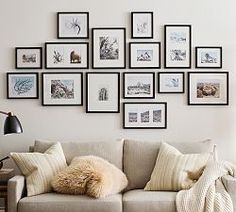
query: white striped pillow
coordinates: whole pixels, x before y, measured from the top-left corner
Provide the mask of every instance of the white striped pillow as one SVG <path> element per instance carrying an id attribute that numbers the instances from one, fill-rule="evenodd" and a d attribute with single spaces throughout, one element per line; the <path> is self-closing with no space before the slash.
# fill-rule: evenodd
<path id="1" fill-rule="evenodd" d="M 150 181 L 145 186 L 144 190 L 159 190 L 178 191 L 182 189 L 187 189 L 191 187 L 196 180 L 200 177 L 201 173 L 205 166 L 209 158 L 210 153 L 193 154 L 183 154 L 176 149 L 172 146 L 166 143 L 162 143 L 159 151 L 154 169 L 152 173 Z"/>
<path id="2" fill-rule="evenodd" d="M 66 160 L 60 143 L 56 143 L 43 153 L 36 153 L 38 152 L 30 153 L 9 153 L 21 171 L 26 177 L 27 196 L 30 196 L 48 192 L 52 190 L 50 183 L 54 175 L 55 175 L 60 171 L 66 167 L 67 167 Z"/>

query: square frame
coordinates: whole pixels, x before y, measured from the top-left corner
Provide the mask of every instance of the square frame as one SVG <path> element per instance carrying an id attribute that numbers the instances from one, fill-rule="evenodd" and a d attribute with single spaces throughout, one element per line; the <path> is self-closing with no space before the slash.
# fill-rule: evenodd
<path id="1" fill-rule="evenodd" d="M 57 15 L 57 38 L 60 39 L 88 39 L 89 37 L 89 12 L 58 12 Z M 82 25 L 81 21 L 84 24 Z M 81 33 L 81 35 L 78 34 Z M 64 31 L 64 36 L 63 34 Z M 67 29 L 67 33 L 66 31 Z"/>
<path id="2" fill-rule="evenodd" d="M 92 68 L 95 69 L 125 69 L 126 67 L 126 29 L 124 28 L 92 28 Z"/>
<path id="3" fill-rule="evenodd" d="M 160 69 L 161 67 L 161 43 L 159 42 L 130 42 L 129 45 L 129 68 L 132 69 Z"/>
<path id="4" fill-rule="evenodd" d="M 165 45 L 164 52 L 164 67 L 168 69 L 169 68 L 179 68 L 190 69 L 191 67 L 191 50 L 192 52 L 191 45 L 192 40 L 191 35 L 191 25 L 164 25 L 164 41 Z"/>
<path id="5" fill-rule="evenodd" d="M 130 103 L 123 103 L 123 128 L 126 129 L 166 129 L 167 127 L 167 103 L 165 102 L 157 102 L 159 103 L 153 102 L 132 102 Z M 152 122 L 150 124 L 149 121 L 151 118 Z M 127 121 L 127 119 L 131 120 L 132 121 Z M 149 112 L 152 111 L 152 113 Z"/>
<path id="6" fill-rule="evenodd" d="M 207 106 L 214 105 L 218 106 L 223 105 L 229 105 L 229 72 L 188 72 L 188 105 L 209 105 Z"/>
<path id="7" fill-rule="evenodd" d="M 42 47 L 16 47 L 15 50 L 15 68 L 18 69 L 42 69 Z"/>
<path id="8" fill-rule="evenodd" d="M 39 97 L 39 88 L 38 90 L 39 84 L 39 80 L 38 73 L 30 72 L 20 72 L 22 73 L 14 72 L 8 72 L 7 75 L 7 99 L 38 99 Z"/>
<path id="9" fill-rule="evenodd" d="M 167 93 L 171 94 L 178 93 L 184 93 L 185 87 L 185 72 L 158 72 L 158 93 Z M 172 78 L 169 77 L 173 76 L 172 77 Z M 164 81 L 166 82 L 163 82 Z"/>
<path id="10" fill-rule="evenodd" d="M 42 105 L 45 106 L 82 106 L 83 104 L 83 73 L 81 72 L 49 72 L 45 73 L 42 73 Z M 52 99 L 52 95 L 54 96 Z M 67 89 L 66 91 L 64 90 Z"/>

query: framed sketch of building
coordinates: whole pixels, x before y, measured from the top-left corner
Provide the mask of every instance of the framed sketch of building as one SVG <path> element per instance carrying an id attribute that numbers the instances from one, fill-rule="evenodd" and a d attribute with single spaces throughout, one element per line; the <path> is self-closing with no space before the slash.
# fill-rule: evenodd
<path id="1" fill-rule="evenodd" d="M 89 113 L 119 113 L 120 111 L 120 73 L 118 72 L 87 72 L 86 75 L 86 112 Z"/>

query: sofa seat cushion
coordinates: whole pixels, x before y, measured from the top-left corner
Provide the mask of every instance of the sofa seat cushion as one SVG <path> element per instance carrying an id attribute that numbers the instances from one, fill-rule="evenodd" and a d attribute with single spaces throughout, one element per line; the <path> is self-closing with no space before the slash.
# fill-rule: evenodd
<path id="1" fill-rule="evenodd" d="M 174 212 L 176 211 L 176 207 L 175 202 L 177 192 L 156 191 L 145 191 L 141 189 L 135 189 L 137 190 L 132 190 L 125 193 L 124 192 L 123 199 L 123 204 L 124 212 L 155 212 Z"/>
<path id="2" fill-rule="evenodd" d="M 30 197 L 26 197 L 20 200 L 18 204 L 18 212 L 75 212 L 122 212 L 122 195 L 120 194 L 112 195 L 105 198 L 97 199 L 91 198 L 87 196 L 77 195 L 69 195 L 53 193 L 47 193 L 39 195 Z"/>

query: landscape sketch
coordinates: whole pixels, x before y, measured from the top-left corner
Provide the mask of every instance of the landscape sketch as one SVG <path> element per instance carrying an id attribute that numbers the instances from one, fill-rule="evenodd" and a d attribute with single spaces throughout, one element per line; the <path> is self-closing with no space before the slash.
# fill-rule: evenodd
<path id="1" fill-rule="evenodd" d="M 23 54 L 22 57 L 22 63 L 36 63 L 37 62 L 37 58 L 36 54 Z"/>
<path id="2" fill-rule="evenodd" d="M 34 77 L 32 76 L 25 76 L 21 77 L 17 76 L 12 76 L 11 79 L 11 83 L 12 93 L 16 94 L 18 96 L 24 95 L 24 96 L 28 94 L 29 93 L 31 93 L 34 87 Z"/>
<path id="3" fill-rule="evenodd" d="M 144 34 L 148 33 L 148 17 L 146 16 L 137 16 L 136 19 L 136 33 L 139 34 Z"/>
<path id="4" fill-rule="evenodd" d="M 201 57 L 199 58 L 201 58 L 200 62 L 203 64 L 208 63 L 216 63 L 218 62 L 217 57 L 217 52 L 212 51 L 212 52 L 207 51 L 206 53 L 206 51 L 202 51 L 201 53 Z"/>
<path id="5" fill-rule="evenodd" d="M 170 50 L 170 60 L 173 61 L 186 61 L 186 50 L 175 49 L 171 49 L 173 50 Z"/>
<path id="6" fill-rule="evenodd" d="M 99 41 L 100 55 L 100 60 L 118 60 L 119 58 L 119 39 L 117 37 L 103 36 L 101 37 L 99 37 Z"/>
<path id="7" fill-rule="evenodd" d="M 137 50 L 137 61 L 152 61 L 153 59 L 153 50 Z"/>
<path id="8" fill-rule="evenodd" d="M 51 98 L 54 99 L 74 99 L 74 81 L 73 79 L 69 79 L 67 80 L 51 80 Z"/>
<path id="9" fill-rule="evenodd" d="M 185 44 L 187 40 L 186 32 L 170 32 L 170 42 L 174 44 Z"/>
<path id="10" fill-rule="evenodd" d="M 127 94 L 130 95 L 142 95 L 140 94 L 146 95 L 150 95 L 151 93 L 151 84 L 146 84 L 139 82 L 136 83 L 138 84 L 132 85 L 127 86 Z"/>
<path id="11" fill-rule="evenodd" d="M 220 83 L 218 82 L 197 82 L 197 98 L 220 98 Z"/>
<path id="12" fill-rule="evenodd" d="M 169 78 L 164 78 L 163 81 L 165 87 L 171 88 L 175 88 L 179 87 L 180 81 L 181 80 L 177 77 L 167 77 Z"/>

